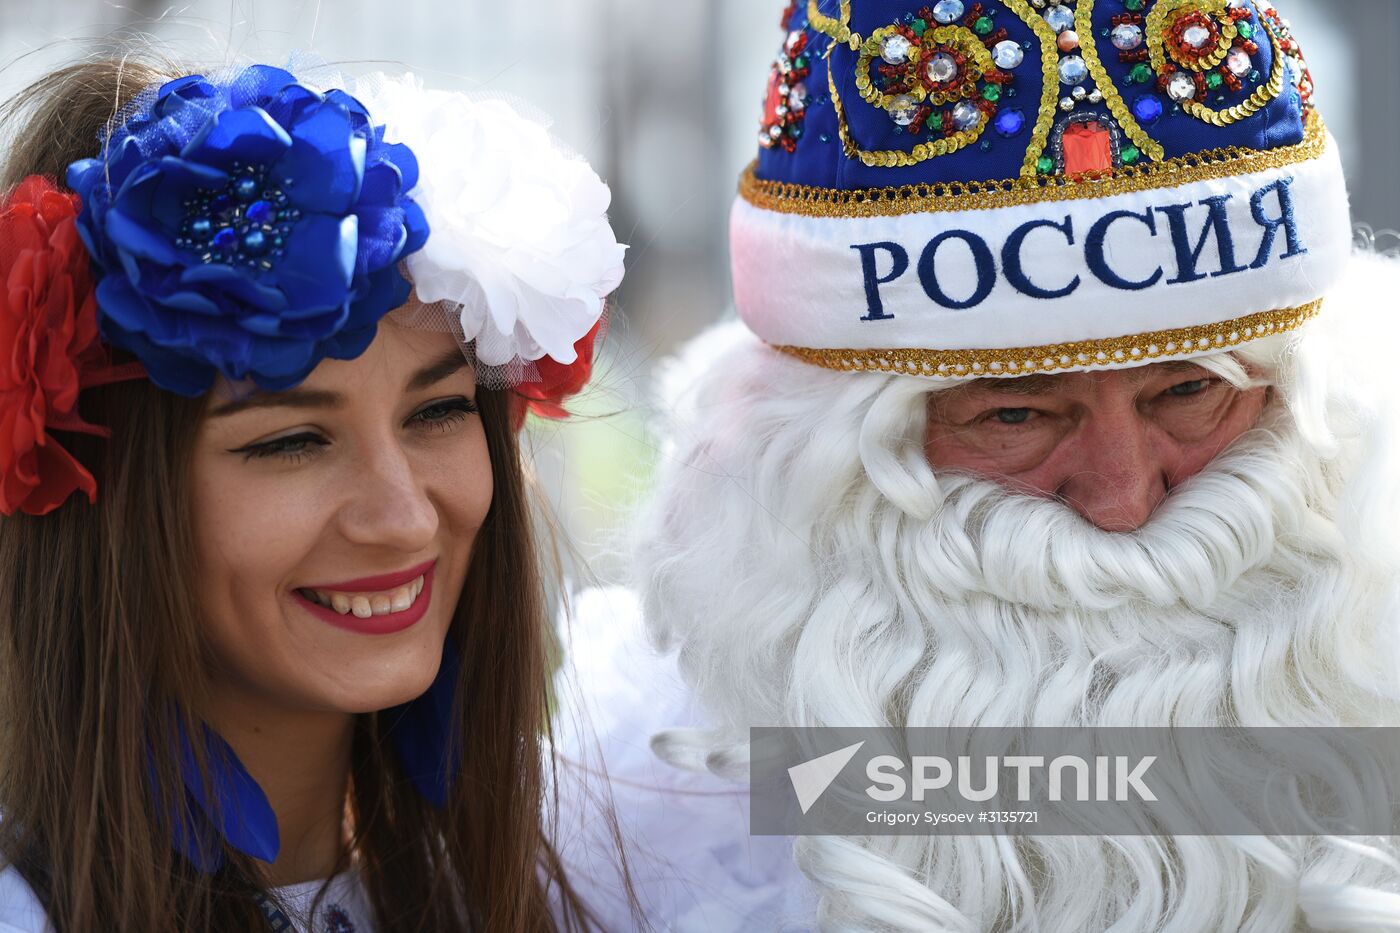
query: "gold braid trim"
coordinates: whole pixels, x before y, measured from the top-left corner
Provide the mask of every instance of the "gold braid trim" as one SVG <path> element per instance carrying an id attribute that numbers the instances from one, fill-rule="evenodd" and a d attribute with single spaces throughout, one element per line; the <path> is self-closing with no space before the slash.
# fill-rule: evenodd
<path id="1" fill-rule="evenodd" d="M 1044 153 L 1055 118 L 1058 102 L 1058 91 L 1060 86 L 1057 35 L 1041 14 L 1032 9 L 1025 0 L 1004 0 L 1006 6 L 1028 25 L 1040 41 L 1043 77 L 1043 89 L 1040 105 L 1020 174 L 1022 178 L 1035 179 L 1038 174 L 1037 162 Z"/>
<path id="2" fill-rule="evenodd" d="M 1166 156 L 1163 147 L 1140 126 L 1104 67 L 1094 40 L 1092 19 L 1094 0 L 1079 0 L 1076 15 L 1076 33 L 1082 37 L 1080 44 L 1081 54 L 1097 89 L 1102 93 L 1105 103 L 1120 127 L 1138 149 L 1154 162 L 1159 162 Z"/>
<path id="3" fill-rule="evenodd" d="M 1306 119 L 1304 140 L 1296 146 L 1267 150 L 1226 147 L 1156 162 L 1124 167 L 1109 173 L 1079 175 L 1073 178 L 1024 176 L 999 181 L 969 182 L 950 181 L 892 187 L 848 190 L 830 189 L 757 179 L 755 161 L 741 176 L 739 194 L 747 202 L 764 210 L 815 217 L 885 217 L 921 213 L 981 210 L 1037 203 L 1109 197 L 1121 194 L 1165 188 L 1289 166 L 1321 157 L 1326 150 L 1326 130 L 1315 110 Z"/>
<path id="4" fill-rule="evenodd" d="M 864 350 L 854 349 L 817 349 L 773 344 L 777 350 L 811 364 L 834 370 L 876 372 L 947 378 L 1018 376 L 1050 373 L 1089 366 L 1104 367 L 1140 365 L 1147 361 L 1198 354 L 1203 351 L 1223 349 L 1297 328 L 1320 312 L 1322 298 L 1301 307 L 1257 313 L 1225 322 L 1128 336 L 1022 348 L 957 350 L 905 349 Z"/>

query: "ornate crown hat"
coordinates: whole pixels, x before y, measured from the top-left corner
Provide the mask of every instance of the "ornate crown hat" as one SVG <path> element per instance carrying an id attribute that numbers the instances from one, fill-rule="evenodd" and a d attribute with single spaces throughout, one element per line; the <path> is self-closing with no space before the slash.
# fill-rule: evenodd
<path id="1" fill-rule="evenodd" d="M 736 308 L 752 332 L 785 352 L 828 368 L 961 378 L 1112 368 L 1209 353 L 1298 327 L 1313 316 L 1346 264 L 1351 240 L 1346 194 L 1337 149 L 1312 104 L 1312 80 L 1291 30 L 1267 0 L 793 0 L 782 21 L 788 34 L 770 73 L 757 159 L 743 175 L 730 222 Z"/>
<path id="2" fill-rule="evenodd" d="M 281 68 L 256 65 L 209 78 L 191 74 L 145 90 L 120 114 L 91 157 L 69 167 L 66 190 L 35 176 L 0 196 L 0 279 L 6 288 L 0 308 L 0 514 L 50 512 L 79 490 L 95 501 L 95 480 L 59 443 L 52 430 L 108 434 L 76 413 L 80 390 L 118 380 L 147 377 L 163 389 L 189 396 L 203 395 L 218 377 L 274 392 L 299 384 L 324 359 L 355 359 L 371 344 L 381 319 L 451 331 L 475 364 L 479 383 L 516 388 L 518 423 L 527 407 L 549 417 L 563 417 L 562 401 L 587 382 L 608 296 L 621 281 L 623 251 L 607 222 L 608 188 L 587 165 L 555 144 L 544 126 L 503 102 L 423 89 L 412 77 L 371 77 L 358 98 L 338 87 L 324 89 Z M 138 361 L 115 364 L 113 347 Z"/>

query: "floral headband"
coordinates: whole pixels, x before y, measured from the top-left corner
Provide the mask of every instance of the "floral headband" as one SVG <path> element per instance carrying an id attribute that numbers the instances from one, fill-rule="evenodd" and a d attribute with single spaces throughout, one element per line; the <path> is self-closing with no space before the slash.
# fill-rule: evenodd
<path id="1" fill-rule="evenodd" d="M 545 127 L 502 102 L 424 89 L 411 77 L 370 79 L 360 100 L 343 90 L 318 91 L 280 68 L 256 64 L 219 81 L 193 74 L 139 94 L 94 157 L 69 166 L 66 192 L 45 178 L 29 177 L 0 201 L 0 353 L 0 514 L 47 514 L 79 491 L 96 501 L 96 481 L 48 432 L 110 433 L 77 417 L 81 389 L 144 376 L 167 391 L 198 397 L 220 376 L 273 392 L 297 386 L 323 359 L 355 359 L 372 343 L 380 319 L 453 332 L 477 367 L 479 383 L 514 387 L 529 409 L 547 417 L 565 417 L 562 403 L 587 383 L 608 297 L 621 280 L 623 251 L 606 220 L 609 190 L 588 165 L 554 145 Z M 112 346 L 133 354 L 140 363 L 113 365 Z"/>

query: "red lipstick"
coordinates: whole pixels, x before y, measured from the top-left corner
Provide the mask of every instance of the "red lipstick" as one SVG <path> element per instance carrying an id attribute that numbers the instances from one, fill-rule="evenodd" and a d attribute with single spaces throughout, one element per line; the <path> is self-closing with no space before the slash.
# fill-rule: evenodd
<path id="1" fill-rule="evenodd" d="M 420 620 L 426 612 L 432 597 L 436 559 L 408 570 L 333 584 L 321 585 L 306 588 L 350 593 L 391 590 L 409 583 L 421 575 L 424 579 L 423 590 L 406 610 L 361 618 L 352 613 L 342 614 L 333 609 L 308 599 L 298 588 L 292 591 L 294 601 L 315 617 L 339 628 L 361 634 L 374 635 L 386 635 L 405 630 Z"/>
<path id="2" fill-rule="evenodd" d="M 417 566 L 401 571 L 356 579 L 342 582 L 310 585 L 302 588 L 343 592 L 373 592 L 391 590 L 409 583 L 418 577 L 425 574 L 435 566 L 436 558 Z"/>

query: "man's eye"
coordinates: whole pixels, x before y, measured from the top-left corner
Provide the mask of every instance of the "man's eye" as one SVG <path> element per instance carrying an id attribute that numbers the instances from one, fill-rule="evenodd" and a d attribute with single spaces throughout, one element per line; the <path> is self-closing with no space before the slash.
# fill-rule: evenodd
<path id="1" fill-rule="evenodd" d="M 1188 397 L 1197 395 L 1201 393 L 1210 386 L 1210 379 L 1200 379 L 1179 384 L 1172 387 L 1168 390 L 1168 394 L 1179 397 Z"/>
<path id="2" fill-rule="evenodd" d="M 1026 423 L 1031 419 L 1032 411 L 1026 408 L 1007 408 L 997 410 L 992 416 L 998 423 L 1009 425 L 1018 425 Z"/>

